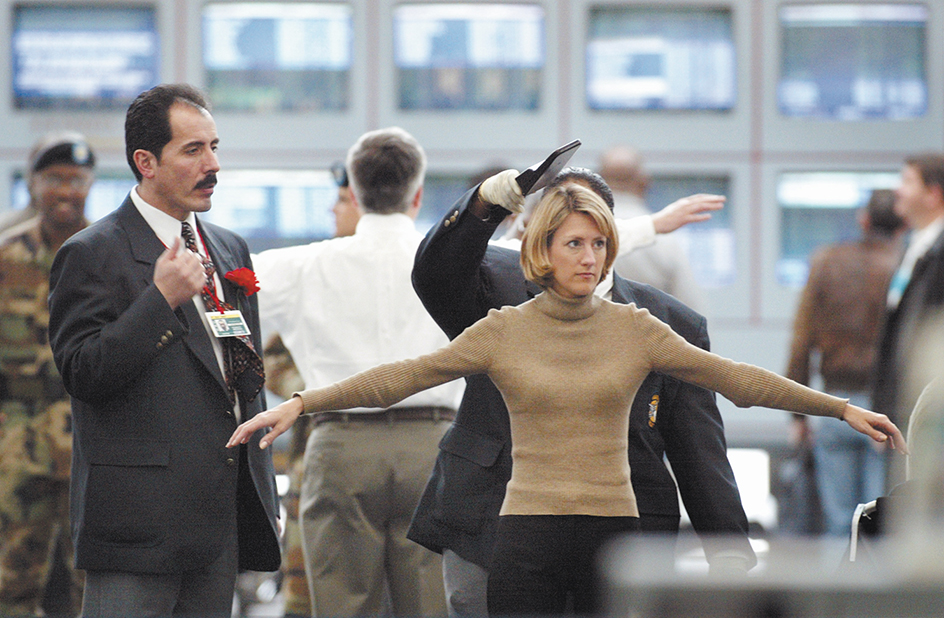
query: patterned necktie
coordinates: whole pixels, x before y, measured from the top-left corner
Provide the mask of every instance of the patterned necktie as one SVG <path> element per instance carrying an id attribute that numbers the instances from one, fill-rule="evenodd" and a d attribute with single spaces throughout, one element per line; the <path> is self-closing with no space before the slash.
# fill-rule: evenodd
<path id="1" fill-rule="evenodd" d="M 239 391 L 247 402 L 252 402 L 264 385 L 265 377 L 262 360 L 256 352 L 250 336 L 222 337 L 220 340 L 224 354 L 225 380 L 230 392 L 231 399 L 235 400 L 234 389 Z M 206 281 L 201 296 L 208 311 L 232 310 L 233 307 L 218 297 L 214 279 L 215 267 L 209 256 L 203 257 L 198 250 L 194 231 L 188 222 L 181 222 L 181 235 L 184 240 L 186 248 L 201 257 L 206 274 Z"/>

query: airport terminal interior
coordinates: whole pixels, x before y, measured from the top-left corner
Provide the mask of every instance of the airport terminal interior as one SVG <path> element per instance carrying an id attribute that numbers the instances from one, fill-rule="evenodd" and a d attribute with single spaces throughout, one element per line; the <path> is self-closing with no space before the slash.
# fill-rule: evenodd
<path id="1" fill-rule="evenodd" d="M 426 149 L 428 167 L 418 228 L 425 233 L 468 188 L 470 179 L 487 167 L 526 169 L 564 143 L 581 140 L 571 164 L 597 170 L 601 155 L 613 146 L 629 146 L 641 153 L 652 179 L 645 201 L 653 211 L 691 193 L 726 195 L 726 206 L 710 219 L 672 233 L 697 282 L 697 309 L 707 317 L 713 352 L 785 373 L 794 317 L 813 253 L 823 245 L 857 239 L 856 214 L 875 189 L 897 189 L 904 160 L 915 153 L 944 151 L 944 4 L 938 0 L 510 0 L 467 2 L 412 0 L 277 1 L 259 0 L 0 0 L 0 45 L 9 59 L 0 69 L 0 215 L 27 204 L 26 165 L 31 144 L 51 130 L 83 132 L 98 159 L 86 213 L 92 221 L 116 208 L 135 184 L 124 153 L 124 112 L 136 94 L 158 83 L 188 82 L 208 93 L 219 134 L 220 178 L 207 219 L 241 233 L 254 252 L 330 238 L 334 230 L 333 204 L 338 190 L 331 168 L 364 131 L 397 125 L 412 133 Z M 749 582 L 703 582 L 697 542 L 681 541 L 674 565 L 645 563 L 646 547 L 617 546 L 609 562 L 610 614 L 628 616 L 685 616 L 697 602 L 703 616 L 936 615 L 944 598 L 944 566 L 927 556 L 929 546 L 941 549 L 942 527 L 919 524 L 891 549 L 878 541 L 861 550 L 890 565 L 884 578 L 872 572 L 834 576 L 833 560 L 849 551 L 847 537 L 837 549 L 779 532 L 790 515 L 798 462 L 789 438 L 790 414 L 755 408 L 743 410 L 719 396 L 731 458 L 762 561 Z M 263 579 L 264 598 L 247 601 L 247 614 L 277 611 L 276 585 Z"/>

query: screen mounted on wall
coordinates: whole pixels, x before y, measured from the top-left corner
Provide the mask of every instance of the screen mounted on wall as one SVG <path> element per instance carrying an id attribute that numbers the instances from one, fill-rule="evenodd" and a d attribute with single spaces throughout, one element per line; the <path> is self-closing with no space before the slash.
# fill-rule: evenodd
<path id="1" fill-rule="evenodd" d="M 203 8 L 203 56 L 206 86 L 216 109 L 242 111 L 313 111 L 346 109 L 349 103 L 349 85 L 353 35 L 351 8 L 347 4 L 246 2 L 242 3 L 210 3 Z"/>
<path id="2" fill-rule="evenodd" d="M 780 77 L 777 94 L 780 112 L 785 116 L 842 120 L 884 119 L 889 120 L 916 118 L 926 114 L 928 92 L 925 61 L 926 29 L 929 8 L 923 4 L 860 4 L 785 5 L 780 8 L 779 15 L 782 48 Z"/>
<path id="3" fill-rule="evenodd" d="M 591 8 L 586 49 L 586 93 L 588 108 L 596 110 L 727 110 L 734 107 L 736 100 L 736 52 L 733 38 L 731 10 L 726 8 L 667 8 L 624 6 L 603 6 Z"/>
<path id="4" fill-rule="evenodd" d="M 398 82 L 398 108 L 405 110 L 537 110 L 540 106 L 543 67 L 545 60 L 543 8 L 537 5 L 519 4 L 442 4 L 404 4 L 394 8 L 394 59 Z"/>
<path id="5" fill-rule="evenodd" d="M 141 92 L 159 83 L 159 37 L 153 8 L 146 6 L 123 7 L 102 5 L 88 5 L 76 3 L 54 5 L 36 4 L 15 6 L 11 36 L 12 86 L 15 108 L 24 109 L 124 109 Z"/>

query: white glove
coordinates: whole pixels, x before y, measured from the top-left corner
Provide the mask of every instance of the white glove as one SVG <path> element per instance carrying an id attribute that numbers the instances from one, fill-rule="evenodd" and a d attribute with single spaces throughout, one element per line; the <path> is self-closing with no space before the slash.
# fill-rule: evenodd
<path id="1" fill-rule="evenodd" d="M 519 172 L 513 169 L 508 169 L 486 179 L 479 187 L 479 196 L 486 203 L 500 206 L 513 213 L 519 214 L 523 211 L 524 197 L 516 180 Z"/>

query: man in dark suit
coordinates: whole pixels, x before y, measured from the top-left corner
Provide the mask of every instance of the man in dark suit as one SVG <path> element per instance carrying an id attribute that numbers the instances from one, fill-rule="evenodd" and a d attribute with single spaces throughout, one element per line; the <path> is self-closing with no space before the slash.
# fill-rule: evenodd
<path id="1" fill-rule="evenodd" d="M 892 278 L 888 293 L 888 309 L 877 360 L 872 404 L 874 411 L 885 414 L 896 424 L 905 424 L 919 394 L 926 384 L 939 373 L 939 367 L 918 360 L 919 342 L 940 341 L 924 330 L 934 324 L 944 308 L 944 154 L 928 153 L 907 158 L 901 174 L 901 184 L 896 193 L 895 212 L 905 220 L 911 231 L 902 261 Z M 888 488 L 905 480 L 900 458 L 891 458 Z M 922 370 L 932 370 L 930 375 L 921 374 Z"/>
<path id="2" fill-rule="evenodd" d="M 194 213 L 209 211 L 218 168 L 216 127 L 202 94 L 187 85 L 160 85 L 138 96 L 127 112 L 125 130 L 127 160 L 139 183 L 117 210 L 67 241 L 55 257 L 50 280 L 50 342 L 65 385 L 73 398 L 74 442 L 71 488 L 71 523 L 77 568 L 87 570 L 83 616 L 230 616 L 237 569 L 276 570 L 279 566 L 277 499 L 271 455 L 257 447 L 263 431 L 252 437 L 255 447 L 228 450 L 224 447 L 239 418 L 247 419 L 264 410 L 261 364 L 253 349 L 261 349 L 256 301 L 250 286 L 232 283 L 223 275 L 251 265 L 246 241 L 231 232 L 199 220 Z M 209 305 L 238 309 L 252 336 L 239 340 L 214 337 Z"/>
<path id="3" fill-rule="evenodd" d="M 721 416 L 711 392 L 655 373 L 649 375 L 639 390 L 630 416 L 629 458 L 643 531 L 677 533 L 680 519 L 676 485 L 662 460 L 667 454 L 692 523 L 701 535 L 711 567 L 746 571 L 757 562 L 747 537 L 748 524 L 727 455 Z M 510 418 L 501 396 L 487 376 L 468 377 L 466 390 L 454 423 L 442 440 L 434 472 L 414 516 L 408 538 L 444 555 L 444 574 L 451 615 L 485 616 L 485 586 L 500 508 L 511 469 Z M 510 210 L 482 199 L 479 191 L 488 181 L 466 194 L 429 233 L 418 251 L 413 272 L 414 287 L 430 314 L 451 339 L 492 309 L 525 302 L 541 291 L 523 277 L 517 251 L 488 245 L 489 238 Z M 636 303 L 664 321 L 693 344 L 708 349 L 706 320 L 664 292 L 614 276 L 610 292 L 613 302 Z M 553 183 L 576 182 L 590 187 L 613 208 L 613 194 L 599 176 L 585 169 L 564 171 Z"/>

